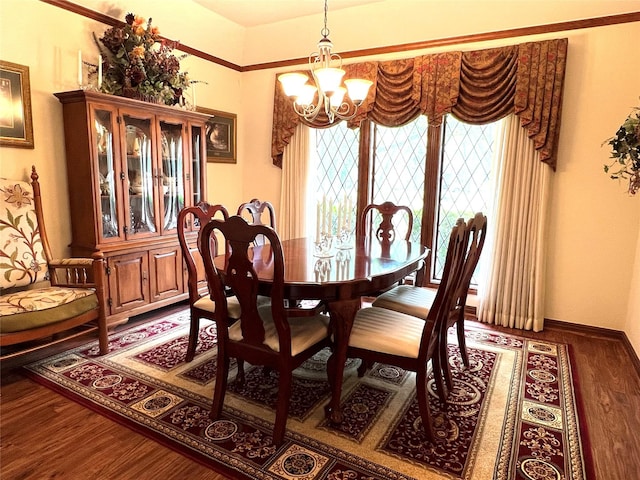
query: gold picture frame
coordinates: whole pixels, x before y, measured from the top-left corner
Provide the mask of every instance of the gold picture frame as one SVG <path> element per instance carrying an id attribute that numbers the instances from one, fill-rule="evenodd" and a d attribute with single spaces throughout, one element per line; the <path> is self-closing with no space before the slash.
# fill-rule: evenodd
<path id="1" fill-rule="evenodd" d="M 29 67 L 5 61 L 0 60 L 0 146 L 27 148 L 34 149 L 32 116 L 29 71 Z"/>
<path id="2" fill-rule="evenodd" d="M 196 111 L 210 115 L 212 117 L 206 122 L 205 130 L 207 162 L 216 163 L 237 163 L 236 151 L 237 139 L 237 115 L 232 113 L 200 107 L 196 107 Z"/>

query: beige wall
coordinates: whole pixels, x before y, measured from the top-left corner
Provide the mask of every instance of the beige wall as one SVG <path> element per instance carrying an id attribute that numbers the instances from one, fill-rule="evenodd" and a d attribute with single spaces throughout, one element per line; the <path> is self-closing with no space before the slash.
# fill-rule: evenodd
<path id="1" fill-rule="evenodd" d="M 612 181 L 601 171 L 609 153 L 600 143 L 613 134 L 633 106 L 638 106 L 640 69 L 631 39 L 640 37 L 640 22 L 479 44 L 461 45 L 460 49 L 475 49 L 554 37 L 569 37 L 569 49 L 558 166 L 552 193 L 546 278 L 547 294 L 545 312 L 547 318 L 625 331 L 636 349 L 640 353 L 640 198 L 625 195 L 624 186 Z M 52 93 L 75 88 L 77 46 L 97 56 L 89 33 L 104 31 L 104 26 L 36 0 L 1 0 L 0 5 L 0 59 L 30 66 L 36 149 L 0 148 L 0 176 L 25 176 L 32 163 L 36 165 L 43 181 L 46 212 L 60 211 L 50 228 L 54 251 L 63 254 L 70 239 L 65 169 L 60 106 Z M 191 57 L 182 63 L 194 78 L 208 81 L 208 85 L 197 85 L 198 105 L 238 113 L 238 161 L 237 165 L 212 164 L 208 165 L 209 200 L 232 206 L 254 196 L 271 200 L 279 207 L 281 171 L 272 165 L 270 157 L 271 121 L 275 71 L 237 72 Z M 303 57 L 313 49 L 319 33 L 318 17 L 303 20 L 315 24 L 307 31 L 298 27 L 294 35 L 281 39 L 272 33 L 283 30 L 282 25 L 246 32 L 199 8 L 186 24 L 184 14 L 177 20 L 169 2 L 143 1 L 136 3 L 137 13 L 151 12 L 163 33 L 204 51 L 236 63 L 245 63 Z M 376 33 L 370 47 L 436 38 L 438 30 L 425 28 L 424 23 L 407 22 L 404 28 L 385 28 L 385 21 L 394 17 L 372 14 L 360 30 L 348 26 L 349 11 L 329 25 L 337 51 L 362 48 L 363 31 Z M 628 12 L 633 2 L 587 2 L 566 2 L 539 2 L 536 15 L 546 8 L 550 21 L 527 19 L 535 24 L 576 18 L 575 3 L 588 6 L 583 15 Z M 443 36 L 516 27 L 512 15 L 501 16 L 506 24 L 496 24 L 492 9 L 474 13 L 473 30 L 458 33 L 455 29 Z M 422 52 L 402 52 L 384 57 L 412 57 Z M 84 4 L 104 5 L 104 2 L 85 0 Z"/>
<path id="2" fill-rule="evenodd" d="M 625 326 L 623 329 L 629 339 L 635 350 L 640 355 L 640 236 L 639 234 L 636 249 L 635 261 L 633 267 L 633 277 L 629 293 L 629 304 Z"/>

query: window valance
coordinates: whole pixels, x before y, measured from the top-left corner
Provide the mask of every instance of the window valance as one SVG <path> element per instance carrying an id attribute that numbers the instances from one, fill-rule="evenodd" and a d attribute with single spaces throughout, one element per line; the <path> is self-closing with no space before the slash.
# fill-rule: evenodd
<path id="1" fill-rule="evenodd" d="M 443 115 L 450 113 L 469 124 L 482 124 L 495 121 L 515 112 L 540 154 L 540 159 L 555 169 L 568 41 L 564 38 L 490 49 L 462 52 L 448 52 L 397 60 L 351 64 L 344 66 L 347 77 L 365 78 L 374 82 L 356 117 L 348 121 L 351 128 L 357 127 L 363 119 L 369 119 L 379 124 L 390 127 L 402 125 L 422 114 L 427 116 L 430 125 L 440 125 Z M 319 116 L 316 124 L 306 122 L 294 112 L 290 101 L 276 80 L 272 138 L 272 155 L 274 164 L 281 167 L 284 148 L 289 142 L 297 125 L 301 122 L 316 128 L 326 127 L 326 120 Z"/>

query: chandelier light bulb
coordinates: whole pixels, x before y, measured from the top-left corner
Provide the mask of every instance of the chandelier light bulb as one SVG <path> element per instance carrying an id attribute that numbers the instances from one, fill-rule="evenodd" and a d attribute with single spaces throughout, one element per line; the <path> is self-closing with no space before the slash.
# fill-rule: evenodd
<path id="1" fill-rule="evenodd" d="M 373 82 L 368 80 L 362 79 L 348 79 L 343 83 L 345 83 L 349 96 L 353 102 L 359 105 L 363 102 L 367 95 L 369 89 Z"/>
<path id="2" fill-rule="evenodd" d="M 339 109 L 343 102 L 345 95 L 347 92 L 346 88 L 342 87 L 338 87 L 329 98 L 330 102 L 330 106 L 333 111 Z"/>
<path id="3" fill-rule="evenodd" d="M 306 107 L 312 104 L 318 87 L 308 84 L 306 84 L 301 86 L 298 90 L 296 98 L 295 103 L 304 107 Z"/>
<path id="4" fill-rule="evenodd" d="M 319 88 L 328 95 L 337 90 L 341 86 L 342 78 L 345 74 L 345 71 L 339 68 L 321 68 L 314 71 L 315 76 L 318 80 Z"/>
<path id="5" fill-rule="evenodd" d="M 309 80 L 307 76 L 301 73 L 293 72 L 295 73 L 286 73 L 281 75 L 280 74 L 278 78 L 282 85 L 284 91 L 287 96 L 298 96 L 298 93 L 303 85 Z"/>

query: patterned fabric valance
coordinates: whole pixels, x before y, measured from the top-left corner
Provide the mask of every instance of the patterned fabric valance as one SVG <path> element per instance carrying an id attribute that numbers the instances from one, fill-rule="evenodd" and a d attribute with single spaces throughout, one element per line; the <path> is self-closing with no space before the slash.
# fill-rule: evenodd
<path id="1" fill-rule="evenodd" d="M 440 125 L 443 115 L 451 113 L 464 122 L 475 124 L 483 124 L 495 121 L 515 112 L 540 154 L 540 159 L 555 169 L 564 77 L 568 42 L 566 38 L 491 49 L 465 52 L 448 52 L 390 61 L 357 63 L 344 66 L 347 77 L 367 78 L 373 82 L 367 98 L 359 109 L 357 116 L 348 122 L 351 128 L 357 127 L 363 119 L 369 119 L 379 124 L 390 127 L 406 124 L 421 114 L 426 115 L 431 125 Z M 273 123 L 272 154 L 274 164 L 281 167 L 284 148 L 289 142 L 298 123 L 302 122 L 316 128 L 326 128 L 326 119 L 319 116 L 315 123 L 307 123 L 294 112 L 290 101 L 276 80 Z"/>

